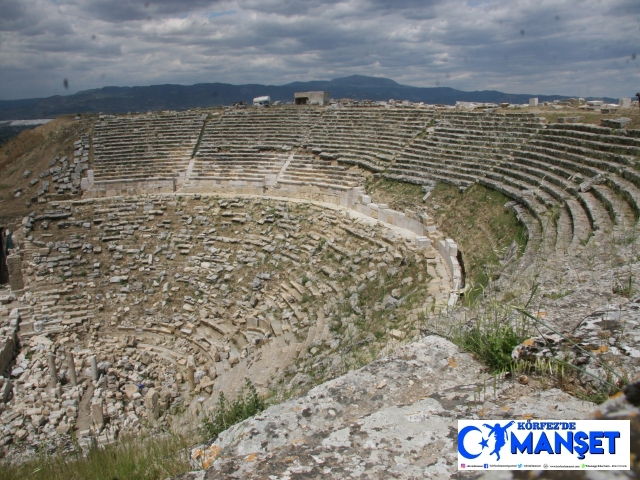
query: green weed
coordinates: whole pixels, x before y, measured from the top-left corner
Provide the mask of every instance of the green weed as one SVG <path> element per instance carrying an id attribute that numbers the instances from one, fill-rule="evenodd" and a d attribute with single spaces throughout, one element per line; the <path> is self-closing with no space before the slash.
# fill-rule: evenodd
<path id="1" fill-rule="evenodd" d="M 257 392 L 255 387 L 249 379 L 245 379 L 245 384 L 234 401 L 230 401 L 225 397 L 224 393 L 220 392 L 217 402 L 212 412 L 205 416 L 202 422 L 201 432 L 206 439 L 216 439 L 220 433 L 232 426 L 246 419 L 263 411 L 266 407 L 265 401 Z"/>
<path id="2" fill-rule="evenodd" d="M 515 321 L 509 314 L 499 316 L 481 316 L 475 319 L 469 324 L 462 326 L 452 333 L 451 340 L 465 350 L 475 355 L 477 359 L 489 367 L 492 372 L 497 372 L 509 368 L 513 361 L 511 355 L 515 347 L 524 341 L 529 335 L 529 323 L 521 319 Z"/>

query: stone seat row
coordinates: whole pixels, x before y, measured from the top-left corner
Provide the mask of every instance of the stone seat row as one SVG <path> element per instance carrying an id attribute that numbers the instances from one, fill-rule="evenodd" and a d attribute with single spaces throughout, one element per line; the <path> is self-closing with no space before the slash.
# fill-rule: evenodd
<path id="1" fill-rule="evenodd" d="M 397 132 L 387 129 L 378 132 L 361 129 L 350 129 L 343 131 L 330 131 L 321 136 L 319 135 L 307 137 L 305 144 L 309 145 L 313 145 L 319 142 L 325 144 L 334 142 L 337 143 L 345 143 L 349 144 L 355 142 L 357 143 L 370 142 L 378 144 L 389 144 L 395 146 L 402 146 L 415 136 L 410 132 Z"/>
<path id="2" fill-rule="evenodd" d="M 391 161 L 389 160 L 407 144 L 387 144 L 363 142 L 352 143 L 346 142 L 328 142 L 319 147 L 307 147 L 307 149 L 316 152 L 335 155 L 347 153 L 351 153 L 355 154 L 360 153 L 364 155 L 377 156 L 379 155 L 381 160 Z"/>
<path id="3" fill-rule="evenodd" d="M 445 158 L 448 156 L 452 158 L 493 158 L 499 160 L 509 155 L 512 150 L 501 145 L 490 144 L 478 142 L 477 144 L 473 143 L 466 144 L 443 142 L 438 142 L 437 140 L 427 139 L 419 143 L 414 143 L 408 146 L 398 155 L 398 159 L 405 158 L 420 158 L 441 157 Z"/>
<path id="4" fill-rule="evenodd" d="M 161 140 L 165 139 L 169 140 L 182 136 L 192 136 L 202 124 L 201 122 L 191 124 L 175 126 L 175 128 L 141 129 L 132 128 L 131 126 L 123 125 L 122 128 L 97 129 L 95 132 L 95 139 L 111 139 L 120 137 L 139 138 L 147 138 L 150 140 Z"/>
<path id="5" fill-rule="evenodd" d="M 183 133 L 192 131 L 195 128 L 202 125 L 203 119 L 196 119 L 192 121 L 179 121 L 169 122 L 162 124 L 157 123 L 153 124 L 145 123 L 144 125 L 140 125 L 130 122 L 111 124 L 103 124 L 97 123 L 95 133 L 100 137 L 111 137 L 118 134 L 123 134 L 133 136 L 139 136 L 156 137 L 171 136 L 181 132 Z"/>
<path id="6" fill-rule="evenodd" d="M 119 157 L 127 158 L 136 157 L 156 157 L 179 158 L 191 157 L 192 149 L 190 145 L 187 149 L 178 145 L 171 148 L 151 149 L 140 147 L 136 149 L 113 149 L 105 154 L 98 150 L 95 151 L 94 157 L 94 161 L 107 161 Z"/>
<path id="7" fill-rule="evenodd" d="M 414 111 L 409 113 L 401 112 L 395 112 L 391 110 L 368 110 L 360 111 L 346 108 L 332 111 L 327 111 L 319 120 L 314 128 L 319 128 L 327 124 L 350 125 L 348 124 L 365 126 L 370 125 L 382 125 L 386 124 L 390 126 L 396 125 L 401 126 L 411 124 L 414 126 L 429 122 L 431 118 L 431 113 Z"/>
<path id="8" fill-rule="evenodd" d="M 536 139 L 540 137 L 554 139 L 556 128 L 551 128 L 513 152 L 513 159 L 507 161 L 503 158 L 485 162 L 478 161 L 465 162 L 461 159 L 442 158 L 442 154 L 425 160 L 400 158 L 388 174 L 398 178 L 405 177 L 415 182 L 430 178 L 435 178 L 466 186 L 476 181 L 498 189 L 522 202 L 538 215 L 557 203 L 566 208 L 572 222 L 572 231 L 583 239 L 587 229 L 608 229 L 617 223 L 628 225 L 636 223 L 638 208 L 638 176 L 635 171 L 621 165 L 625 160 L 617 157 L 618 163 L 601 161 L 582 155 L 568 154 L 560 150 L 548 150 L 542 155 L 536 145 Z M 581 149 L 581 153 L 599 155 L 601 144 L 608 145 L 607 138 L 616 144 L 618 135 L 606 129 L 597 129 L 600 140 L 597 146 L 599 150 Z M 588 191 L 581 191 L 580 185 L 584 180 L 602 175 L 604 183 L 590 186 Z M 539 206 L 532 203 L 530 193 L 523 196 L 523 192 L 532 192 Z M 607 153 L 608 160 L 616 160 L 615 154 Z M 606 166 L 607 170 L 597 168 Z"/>
<path id="9" fill-rule="evenodd" d="M 486 112 L 468 112 L 446 111 L 441 113 L 442 118 L 454 118 L 480 120 L 486 119 L 490 121 L 495 121 L 504 120 L 514 122 L 528 120 L 538 118 L 535 113 L 525 112 L 504 113 Z"/>
<path id="10" fill-rule="evenodd" d="M 229 152 L 223 152 L 215 153 L 199 152 L 195 160 L 194 170 L 203 170 L 203 171 L 221 168 L 232 168 L 236 167 L 247 168 L 261 168 L 271 170 L 280 168 L 284 162 L 285 156 L 261 153 Z"/>
<path id="11" fill-rule="evenodd" d="M 500 139 L 503 141 L 526 140 L 536 133 L 539 129 L 511 129 L 507 127 L 484 129 L 480 128 L 476 129 L 470 129 L 462 127 L 444 126 L 440 125 L 436 128 L 440 136 L 445 137 L 465 139 L 473 140 L 479 138 L 489 138 L 497 141 Z"/>
<path id="12" fill-rule="evenodd" d="M 125 167 L 129 166 L 150 167 L 154 168 L 164 166 L 173 168 L 188 163 L 188 158 L 182 157 L 162 157 L 158 158 L 135 156 L 137 157 L 114 159 L 96 164 L 95 164 L 94 169 L 95 171 L 106 170 L 110 170 L 121 166 Z"/>
<path id="13" fill-rule="evenodd" d="M 324 141 L 328 138 L 344 138 L 354 137 L 359 138 L 364 137 L 374 139 L 380 139 L 393 140 L 399 138 L 412 138 L 417 134 L 424 130 L 425 125 L 422 123 L 412 127 L 399 127 L 388 124 L 383 124 L 374 126 L 370 125 L 355 125 L 351 126 L 342 124 L 343 125 L 317 127 L 310 130 L 306 138 L 309 143 Z"/>
<path id="14" fill-rule="evenodd" d="M 315 185 L 324 187 L 329 186 L 339 186 L 350 187 L 357 186 L 363 178 L 358 172 L 350 172 L 344 166 L 338 165 L 332 165 L 325 161 L 320 160 L 316 160 L 312 157 L 308 157 L 296 155 L 292 160 L 285 170 L 281 181 L 293 181 L 300 182 L 304 184 Z"/>
<path id="15" fill-rule="evenodd" d="M 466 139 L 448 136 L 437 136 L 431 135 L 413 143 L 407 146 L 407 149 L 420 149 L 429 150 L 430 148 L 441 149 L 453 149 L 463 151 L 472 151 L 493 150 L 508 151 L 518 147 L 523 142 L 516 142 L 503 138 L 495 139 L 491 137 L 480 139 Z"/>
<path id="16" fill-rule="evenodd" d="M 176 125 L 167 125 L 166 128 L 150 128 L 152 129 L 136 128 L 131 125 L 122 125 L 115 128 L 108 126 L 99 127 L 97 124 L 93 137 L 99 140 L 106 139 L 112 139 L 122 137 L 135 138 L 161 139 L 171 139 L 179 136 L 192 135 L 202 126 L 202 122 L 194 122 L 190 124 Z"/>
<path id="17" fill-rule="evenodd" d="M 151 138 L 151 139 L 141 136 L 134 136 L 116 135 L 112 138 L 95 138 L 95 151 L 101 151 L 108 152 L 114 150 L 130 149 L 169 148 L 191 144 L 197 141 L 198 136 L 189 131 L 190 135 L 184 135 L 178 134 L 174 137 Z M 105 140 L 104 144 L 101 142 Z"/>
<path id="18" fill-rule="evenodd" d="M 545 214 L 557 204 L 566 206 L 572 223 L 571 230 L 582 239 L 587 238 L 588 230 L 602 228 L 611 228 L 611 223 L 608 213 L 593 194 L 580 192 L 574 198 L 563 189 L 550 181 L 548 177 L 533 174 L 519 170 L 516 166 L 511 169 L 512 163 L 495 164 L 487 167 L 474 162 L 455 162 L 444 164 L 429 162 L 412 161 L 409 166 L 399 166 L 388 171 L 397 178 L 406 178 L 402 175 L 409 169 L 413 170 L 413 180 L 416 184 L 432 178 L 465 187 L 476 181 L 502 192 L 526 205 L 542 223 L 546 223 Z M 416 175 L 415 170 L 425 173 Z"/>
<path id="19" fill-rule="evenodd" d="M 206 145 L 242 145 L 260 143 L 279 145 L 289 144 L 298 145 L 307 131 L 320 115 L 320 111 L 306 110 L 301 111 L 276 109 L 272 112 L 250 111 L 231 114 L 227 113 L 209 122 L 205 128 L 202 141 Z"/>
<path id="20" fill-rule="evenodd" d="M 281 135 L 273 134 L 255 135 L 232 134 L 228 135 L 222 135 L 217 140 L 208 136 L 199 150 L 205 153 L 208 149 L 223 148 L 234 146 L 253 145 L 258 144 L 279 147 L 284 145 L 297 146 L 301 143 L 302 139 L 301 135 L 295 135 L 285 134 Z"/>
<path id="21" fill-rule="evenodd" d="M 594 135 L 589 133 L 585 134 L 580 130 L 574 131 L 565 128 L 561 129 L 557 126 L 569 126 L 566 124 L 552 124 L 546 131 L 542 131 L 535 141 L 552 141 L 557 144 L 562 144 L 567 149 L 587 149 L 592 152 L 602 155 L 609 153 L 619 156 L 619 159 L 624 163 L 630 163 L 624 159 L 627 157 L 637 158 L 640 154 L 640 139 L 626 137 L 614 134 L 607 136 L 602 134 Z M 612 156 L 608 158 L 616 158 Z"/>
<path id="22" fill-rule="evenodd" d="M 323 118 L 313 126 L 314 130 L 322 131 L 323 130 L 342 129 L 347 130 L 362 127 L 371 130 L 381 130 L 385 128 L 395 128 L 399 130 L 411 129 L 423 126 L 425 121 L 429 122 L 429 118 L 413 119 L 395 119 L 391 117 L 386 117 L 381 116 L 377 117 L 362 117 L 354 118 L 332 117 Z"/>
<path id="23" fill-rule="evenodd" d="M 189 132 L 189 134 L 177 134 L 171 137 L 165 136 L 151 139 L 140 136 L 115 135 L 111 138 L 105 137 L 95 138 L 95 150 L 108 152 L 115 149 L 163 148 L 170 148 L 187 144 L 197 141 L 198 136 L 191 134 L 194 132 Z"/>
<path id="24" fill-rule="evenodd" d="M 124 140 L 135 139 L 146 139 L 149 141 L 167 141 L 187 137 L 198 137 L 202 125 L 202 121 L 187 125 L 183 125 L 172 127 L 153 129 L 137 129 L 130 125 L 123 125 L 119 128 L 102 127 L 101 129 L 97 124 L 94 134 L 94 138 L 98 143 L 103 140 L 109 140 L 120 139 Z"/>
<path id="25" fill-rule="evenodd" d="M 156 179 L 160 178 L 165 179 L 170 179 L 175 178 L 178 174 L 183 173 L 186 169 L 186 165 L 182 169 L 177 169 L 174 165 L 163 167 L 151 165 L 141 166 L 133 165 L 129 167 L 125 167 L 115 170 L 107 169 L 97 172 L 96 179 L 102 181 L 122 179 Z"/>
<path id="26" fill-rule="evenodd" d="M 440 126 L 454 128 L 462 128 L 472 130 L 485 129 L 489 128 L 499 130 L 506 128 L 513 129 L 517 131 L 526 130 L 533 130 L 541 128 L 544 124 L 543 120 L 536 118 L 532 118 L 525 121 L 514 121 L 514 119 L 480 119 L 457 118 L 443 113 L 440 117 L 434 120 L 435 125 Z"/>

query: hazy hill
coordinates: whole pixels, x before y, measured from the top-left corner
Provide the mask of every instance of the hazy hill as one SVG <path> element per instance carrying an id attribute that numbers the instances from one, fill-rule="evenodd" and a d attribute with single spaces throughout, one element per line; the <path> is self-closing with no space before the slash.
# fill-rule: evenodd
<path id="1" fill-rule="evenodd" d="M 562 100 L 569 97 L 556 95 L 552 96 L 529 94 L 510 94 L 497 91 L 481 91 L 467 92 L 446 87 L 422 88 L 402 85 L 390 79 L 355 75 L 327 81 L 296 82 L 281 86 L 253 84 L 239 85 L 220 83 L 199 84 L 188 86 L 167 84 L 138 87 L 106 87 L 78 92 L 72 95 L 42 98 L 0 101 L 0 120 L 19 119 L 52 118 L 62 114 L 77 113 L 121 113 L 154 110 L 181 110 L 198 107 L 229 105 L 237 101 L 251 101 L 255 96 L 270 95 L 273 101 L 293 101 L 294 91 L 329 90 L 333 98 L 343 98 L 381 100 L 395 99 L 434 104 L 454 104 L 458 100 L 465 101 L 526 103 L 530 97 L 538 97 L 540 101 Z"/>

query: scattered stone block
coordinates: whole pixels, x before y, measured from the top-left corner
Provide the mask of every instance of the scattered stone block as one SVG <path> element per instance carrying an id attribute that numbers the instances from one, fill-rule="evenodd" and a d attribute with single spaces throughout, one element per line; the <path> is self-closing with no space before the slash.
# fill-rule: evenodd
<path id="1" fill-rule="evenodd" d="M 9 282 L 11 291 L 18 291 L 24 289 L 24 283 L 22 269 L 22 260 L 20 256 L 15 254 L 12 254 L 6 257 L 6 262 L 9 275 Z"/>
<path id="2" fill-rule="evenodd" d="M 625 128 L 630 122 L 631 124 L 632 119 L 625 117 L 620 117 L 613 119 L 602 119 L 601 122 L 602 126 L 618 129 Z"/>
<path id="3" fill-rule="evenodd" d="M 431 241 L 429 237 L 423 236 L 417 236 L 415 239 L 415 244 L 416 248 L 421 249 L 430 248 L 431 246 Z"/>
<path id="4" fill-rule="evenodd" d="M 389 335 L 393 338 L 399 340 L 403 339 L 405 335 L 404 334 L 402 331 L 396 329 L 389 331 Z"/>

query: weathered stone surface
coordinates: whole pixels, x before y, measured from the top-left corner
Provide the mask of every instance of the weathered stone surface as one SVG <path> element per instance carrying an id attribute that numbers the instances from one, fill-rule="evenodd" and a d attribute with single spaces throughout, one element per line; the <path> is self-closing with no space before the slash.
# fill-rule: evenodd
<path id="1" fill-rule="evenodd" d="M 7 267 L 9 274 L 9 282 L 11 291 L 16 291 L 24 289 L 24 283 L 22 269 L 22 260 L 20 256 L 15 254 L 7 256 L 6 261 Z"/>
<path id="2" fill-rule="evenodd" d="M 195 464 L 209 466 L 204 478 L 267 478 L 272 474 L 279 478 L 303 474 L 308 478 L 345 478 L 355 475 L 370 478 L 421 478 L 450 476 L 457 472 L 455 434 L 458 418 L 521 418 L 528 415 L 537 418 L 575 418 L 584 416 L 594 407 L 557 390 L 540 391 L 507 382 L 499 382 L 494 393 L 492 387 L 478 389 L 490 377 L 478 363 L 449 342 L 439 337 L 432 336 L 400 348 L 395 354 L 312 389 L 305 396 L 271 407 L 264 412 L 225 431 L 213 444 L 195 449 L 192 454 Z"/>
<path id="3" fill-rule="evenodd" d="M 602 119 L 601 124 L 602 122 L 602 126 L 614 128 L 623 128 L 632 121 L 630 118 L 624 117 L 617 117 L 619 118 L 609 119 Z"/>
<path id="4" fill-rule="evenodd" d="M 514 349 L 513 356 L 514 360 L 522 360 L 534 363 L 538 359 L 562 358 L 565 362 L 581 367 L 574 373 L 583 385 L 598 390 L 599 378 L 608 379 L 616 383 L 623 378 L 633 378 L 640 375 L 640 336 L 625 333 L 640 330 L 640 296 L 635 296 L 627 303 L 620 305 L 607 305 L 584 317 L 566 339 L 555 334 L 533 337 Z"/>

